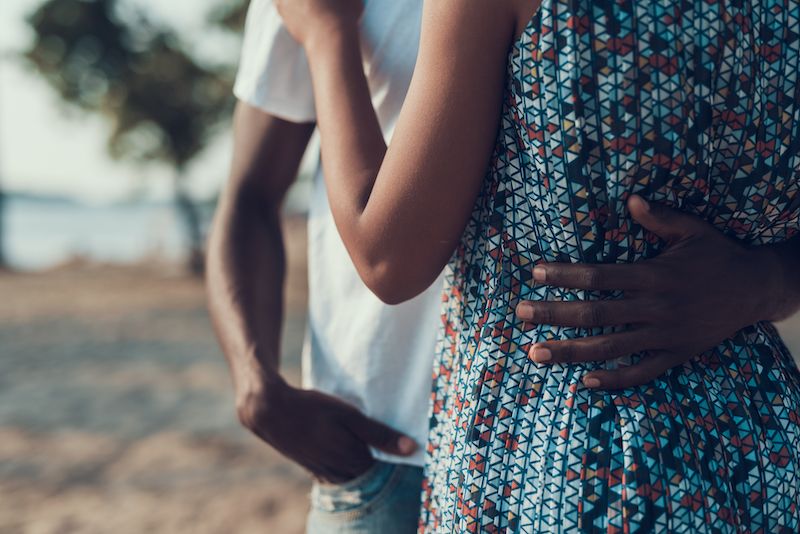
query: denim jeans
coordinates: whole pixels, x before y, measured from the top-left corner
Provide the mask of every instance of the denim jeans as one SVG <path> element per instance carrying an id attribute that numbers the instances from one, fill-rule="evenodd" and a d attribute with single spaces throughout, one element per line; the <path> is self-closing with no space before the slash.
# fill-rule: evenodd
<path id="1" fill-rule="evenodd" d="M 311 509 L 307 522 L 307 534 L 411 534 L 416 533 L 421 503 L 422 468 L 377 461 L 369 470 L 355 479 L 342 484 L 314 484 L 311 494 Z"/>

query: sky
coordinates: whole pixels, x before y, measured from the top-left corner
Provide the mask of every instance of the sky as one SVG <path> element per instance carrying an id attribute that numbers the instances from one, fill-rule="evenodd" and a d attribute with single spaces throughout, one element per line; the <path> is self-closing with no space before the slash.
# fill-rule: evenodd
<path id="1" fill-rule="evenodd" d="M 70 196 L 86 201 L 100 203 L 122 200 L 136 194 L 161 199 L 169 198 L 171 173 L 169 168 L 159 165 L 142 166 L 112 160 L 105 151 L 109 126 L 101 117 L 69 111 L 50 88 L 37 75 L 13 56 L 13 52 L 24 49 L 32 38 L 24 18 L 40 4 L 42 0 L 2 0 L 0 11 L 0 184 L 6 190 Z M 154 20 L 162 20 L 177 28 L 200 54 L 212 59 L 238 57 L 238 42 L 220 35 L 209 34 L 203 20 L 209 8 L 225 0 L 127 0 L 147 11 Z M 200 197 L 208 197 L 218 190 L 225 179 L 231 146 L 227 129 L 195 160 L 189 170 L 189 189 Z"/>

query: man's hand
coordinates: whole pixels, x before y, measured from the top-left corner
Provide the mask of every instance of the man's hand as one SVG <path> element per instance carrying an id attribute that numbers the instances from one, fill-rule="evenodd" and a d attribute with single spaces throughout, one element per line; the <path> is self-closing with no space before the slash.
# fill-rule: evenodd
<path id="1" fill-rule="evenodd" d="M 559 302 L 524 301 L 517 306 L 517 316 L 528 323 L 577 327 L 628 326 L 625 331 L 585 338 L 537 343 L 531 349 L 531 356 L 535 362 L 551 364 L 606 360 L 641 352 L 647 353 L 638 364 L 610 371 L 593 371 L 583 376 L 583 383 L 590 388 L 619 389 L 647 383 L 668 370 L 717 345 L 743 327 L 770 318 L 770 302 L 780 287 L 779 277 L 775 277 L 777 257 L 766 247 L 748 249 L 724 235 L 700 218 L 647 202 L 639 196 L 632 196 L 627 204 L 632 217 L 644 227 L 666 241 L 668 246 L 659 256 L 632 264 L 587 265 L 554 263 L 537 265 L 534 269 L 535 283 L 558 287 L 603 291 L 622 290 L 624 297 L 618 300 Z"/>
<path id="2" fill-rule="evenodd" d="M 274 0 L 277 9 L 283 21 L 286 28 L 299 44 L 307 46 L 311 40 L 319 38 L 325 39 L 343 29 L 357 31 L 358 22 L 364 8 L 364 0 Z"/>
<path id="3" fill-rule="evenodd" d="M 333 397 L 316 391 L 293 388 L 280 379 L 262 388 L 252 388 L 246 393 L 239 396 L 238 415 L 242 424 L 281 453 L 310 471 L 316 478 L 324 482 L 339 483 L 352 479 L 365 472 L 374 462 L 369 450 L 369 446 L 400 456 L 408 456 L 416 450 L 416 444 L 412 439 L 364 415 L 353 407 Z"/>

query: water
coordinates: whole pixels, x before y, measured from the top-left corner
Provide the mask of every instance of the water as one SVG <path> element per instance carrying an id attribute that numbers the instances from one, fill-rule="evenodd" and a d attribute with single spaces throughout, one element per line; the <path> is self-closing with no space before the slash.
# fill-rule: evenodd
<path id="1" fill-rule="evenodd" d="M 124 263 L 133 262 L 156 255 L 161 259 L 178 261 L 183 257 L 187 248 L 180 220 L 170 204 L 134 204 L 103 206 L 93 206 L 57 200 L 11 197 L 6 198 L 4 219 L 6 252 L 9 263 L 13 268 L 27 270 L 43 269 L 77 256 L 103 262 Z"/>

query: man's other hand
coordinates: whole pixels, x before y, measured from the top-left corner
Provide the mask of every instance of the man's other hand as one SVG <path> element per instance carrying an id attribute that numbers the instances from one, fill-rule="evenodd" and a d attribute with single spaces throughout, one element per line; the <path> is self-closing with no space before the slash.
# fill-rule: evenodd
<path id="1" fill-rule="evenodd" d="M 367 471 L 374 462 L 369 449 L 370 446 L 394 455 L 407 456 L 413 453 L 417 447 L 416 443 L 410 438 L 381 423 L 367 417 L 355 408 L 338 399 L 317 391 L 294 388 L 279 379 L 267 386 L 249 388 L 247 392 L 239 396 L 237 407 L 238 416 L 243 425 L 288 458 L 310 471 L 315 478 L 324 482 L 341 483 L 354 478 Z"/>

